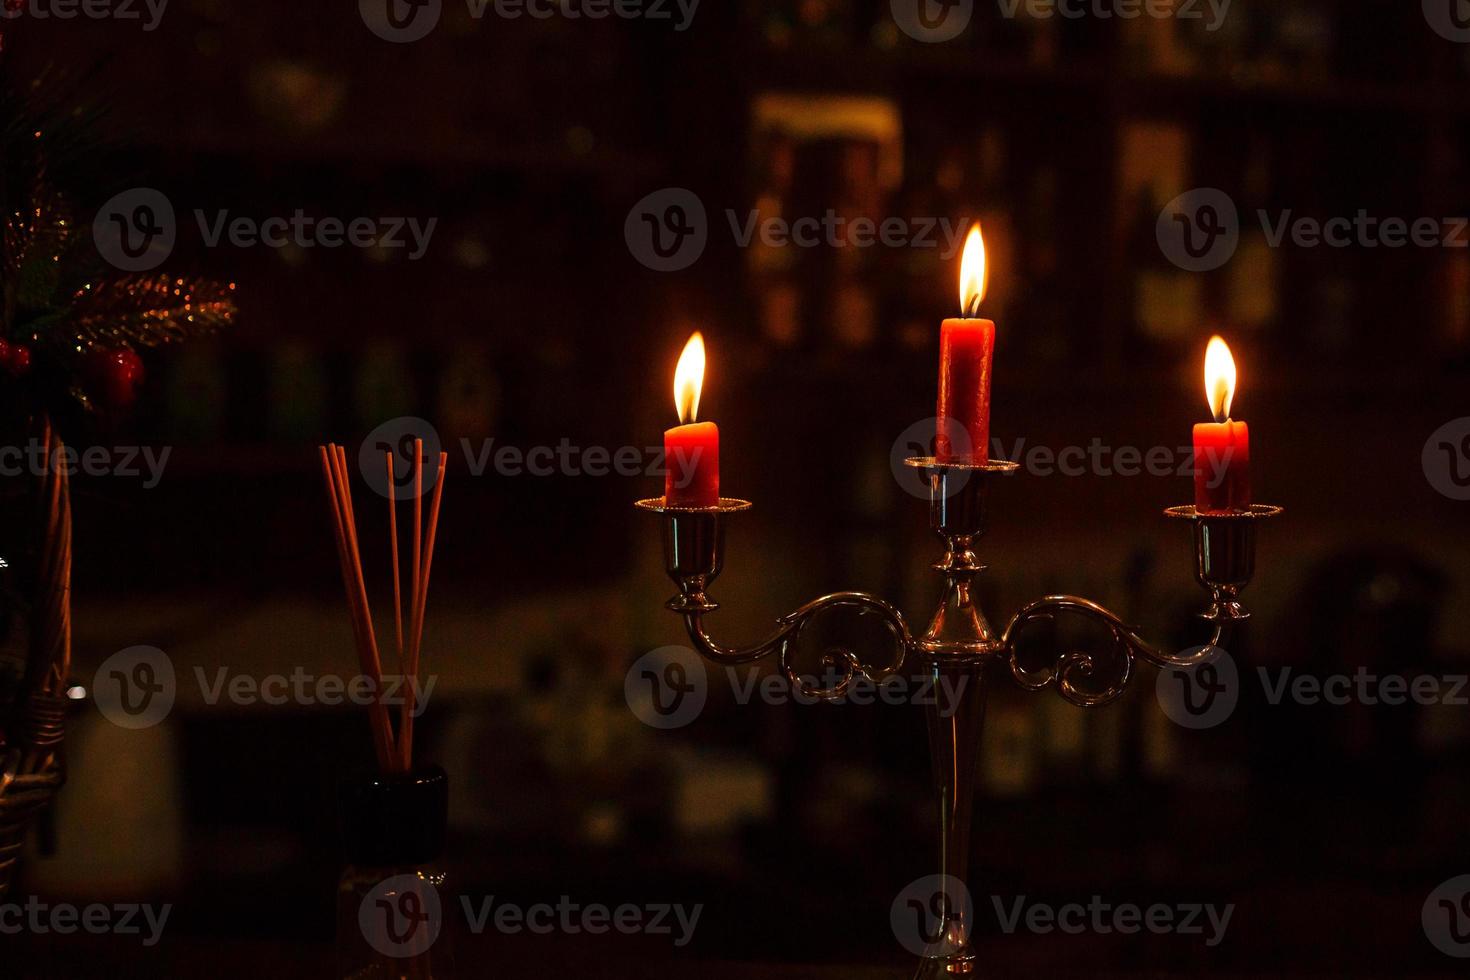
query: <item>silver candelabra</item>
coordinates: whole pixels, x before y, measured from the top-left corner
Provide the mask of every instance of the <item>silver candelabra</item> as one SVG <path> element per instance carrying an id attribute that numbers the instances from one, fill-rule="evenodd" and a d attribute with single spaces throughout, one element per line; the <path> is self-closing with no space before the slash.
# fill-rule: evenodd
<path id="1" fill-rule="evenodd" d="M 945 577 L 945 593 L 924 634 L 913 636 L 901 612 L 892 604 L 868 593 L 846 592 L 823 596 L 780 618 L 773 633 L 755 646 L 733 648 L 720 645 L 708 634 L 704 617 L 719 608 L 707 591 L 722 570 L 726 517 L 752 508 L 749 501 L 722 498 L 717 506 L 700 508 L 670 507 L 662 497 L 637 502 L 637 508 L 661 515 L 666 568 L 679 590 L 666 607 L 682 616 L 690 638 L 703 656 L 717 665 L 748 664 L 774 655 L 781 671 L 795 687 L 811 698 L 841 699 L 859 677 L 876 684 L 914 664 L 940 689 L 958 692 L 956 702 L 941 706 L 933 698 L 926 711 L 940 822 L 939 879 L 963 887 L 968 867 L 974 794 L 987 679 L 1001 664 L 1013 680 L 1033 693 L 1054 687 L 1067 702 L 1083 707 L 1103 706 L 1119 698 L 1130 684 L 1138 657 L 1161 668 L 1189 669 L 1212 660 L 1227 641 L 1229 630 L 1250 616 L 1238 598 L 1253 576 L 1257 524 L 1281 513 L 1281 508 L 1261 505 L 1226 513 L 1201 513 L 1192 506 L 1170 508 L 1165 515 L 1192 524 L 1196 580 L 1210 595 L 1210 606 L 1200 615 L 1211 628 L 1208 642 L 1179 656 L 1152 645 L 1114 613 L 1087 599 L 1064 595 L 1045 597 L 1022 608 L 998 634 L 974 600 L 973 583 L 984 567 L 974 548 L 986 529 L 988 494 L 993 477 L 1014 472 L 1018 464 L 999 462 L 971 465 L 917 457 L 906 462 L 924 473 L 930 488 L 930 524 L 944 544 L 944 555 L 933 567 Z M 829 649 L 821 662 L 831 681 L 817 684 L 797 673 L 792 652 L 807 625 L 818 615 L 838 608 L 876 615 L 892 637 L 891 662 L 878 666 L 849 649 Z M 1017 653 L 1018 640 L 1030 625 L 1056 616 L 1068 612 L 1103 625 L 1111 639 L 1107 658 L 1078 650 L 1064 650 L 1035 670 L 1023 665 Z M 919 964 L 917 979 L 974 975 L 978 972 L 966 907 L 946 890 L 938 935 Z"/>

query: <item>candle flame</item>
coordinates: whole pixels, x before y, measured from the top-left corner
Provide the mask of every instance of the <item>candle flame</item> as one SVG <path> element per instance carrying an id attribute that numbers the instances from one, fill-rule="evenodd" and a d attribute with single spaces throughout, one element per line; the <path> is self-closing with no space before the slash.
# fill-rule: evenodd
<path id="1" fill-rule="evenodd" d="M 1219 335 L 1212 337 L 1207 349 L 1204 373 L 1207 399 L 1215 420 L 1220 423 L 1229 420 L 1237 383 L 1237 368 L 1229 347 Z"/>
<path id="2" fill-rule="evenodd" d="M 960 281 L 961 309 L 965 317 L 974 318 L 979 317 L 979 307 L 985 296 L 988 284 L 988 266 L 984 241 L 980 224 L 977 220 L 968 234 L 962 257 Z"/>
<path id="3" fill-rule="evenodd" d="M 704 342 L 701 333 L 696 331 L 690 337 L 679 359 L 674 376 L 674 399 L 679 419 L 682 425 L 696 421 L 704 376 L 706 359 Z"/>

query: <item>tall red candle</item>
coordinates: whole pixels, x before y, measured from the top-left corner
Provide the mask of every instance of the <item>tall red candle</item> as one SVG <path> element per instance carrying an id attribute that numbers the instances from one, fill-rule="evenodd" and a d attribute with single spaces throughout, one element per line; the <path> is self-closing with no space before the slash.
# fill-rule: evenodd
<path id="1" fill-rule="evenodd" d="M 705 366 L 705 351 L 701 333 L 695 332 L 688 341 L 676 368 L 674 385 L 675 403 L 682 424 L 665 432 L 665 504 L 678 507 L 713 507 L 719 504 L 719 431 L 713 422 L 696 422 Z"/>
<path id="2" fill-rule="evenodd" d="M 939 392 L 937 412 L 936 456 L 940 461 L 984 464 L 989 461 L 991 384 L 995 333 L 995 322 L 979 318 L 978 311 L 986 290 L 987 268 L 984 244 L 980 228 L 977 222 L 969 233 L 962 258 L 960 284 L 962 317 L 944 320 L 941 330 Z"/>
<path id="3" fill-rule="evenodd" d="M 1230 418 L 1237 378 L 1236 367 L 1228 346 L 1222 338 L 1215 336 L 1211 341 L 1207 352 L 1205 372 L 1206 393 L 1216 422 L 1195 425 L 1194 430 L 1196 509 L 1202 513 L 1222 513 L 1247 509 L 1251 504 L 1249 427 Z"/>

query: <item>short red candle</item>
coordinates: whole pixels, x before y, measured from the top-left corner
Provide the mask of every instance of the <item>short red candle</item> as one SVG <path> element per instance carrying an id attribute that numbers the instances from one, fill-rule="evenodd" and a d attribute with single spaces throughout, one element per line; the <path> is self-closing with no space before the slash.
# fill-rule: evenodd
<path id="1" fill-rule="evenodd" d="M 1225 341 L 1217 336 L 1211 339 L 1205 359 L 1205 384 L 1207 399 L 1216 422 L 1195 425 L 1193 435 L 1196 510 L 1201 513 L 1221 513 L 1248 509 L 1251 503 L 1249 430 L 1246 423 L 1233 421 L 1230 416 L 1236 389 L 1237 374 L 1235 362 Z"/>
<path id="2" fill-rule="evenodd" d="M 665 503 L 670 506 L 697 507 L 714 507 L 719 503 L 719 430 L 714 422 L 704 422 L 678 426 L 665 432 Z"/>
<path id="3" fill-rule="evenodd" d="M 945 320 L 941 328 L 939 388 L 935 455 L 939 461 L 984 464 L 989 462 L 991 384 L 995 333 L 995 322 L 979 318 L 978 311 L 986 290 L 987 268 L 983 237 L 978 222 L 969 231 L 961 262 L 960 295 L 963 317 Z"/>
<path id="4" fill-rule="evenodd" d="M 1195 425 L 1193 436 L 1195 456 L 1195 487 L 1196 509 L 1202 513 L 1217 513 L 1247 509 L 1251 502 L 1249 429 L 1245 422 L 1228 421 L 1223 423 L 1203 423 Z"/>
<path id="5" fill-rule="evenodd" d="M 943 461 L 988 463 L 991 387 L 995 325 L 993 321 L 981 319 L 950 319 L 943 322 L 941 330 L 939 391 L 937 414 L 939 421 L 936 442 L 936 457 Z"/>
<path id="6" fill-rule="evenodd" d="M 705 371 L 705 350 L 702 335 L 695 331 L 686 344 L 676 368 L 673 387 L 675 407 L 682 424 L 665 432 L 665 505 L 675 507 L 716 507 L 719 503 L 719 431 L 713 422 L 696 422 Z"/>

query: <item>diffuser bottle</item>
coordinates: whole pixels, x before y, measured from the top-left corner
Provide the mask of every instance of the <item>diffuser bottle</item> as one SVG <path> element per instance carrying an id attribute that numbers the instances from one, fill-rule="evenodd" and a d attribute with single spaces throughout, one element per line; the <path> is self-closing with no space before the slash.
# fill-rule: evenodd
<path id="1" fill-rule="evenodd" d="M 455 911 L 441 863 L 447 819 L 448 778 L 439 767 L 422 767 L 407 773 L 380 775 L 344 782 L 340 794 L 340 824 L 347 863 L 337 889 L 338 977 L 357 980 L 441 980 L 452 975 L 450 923 Z"/>

